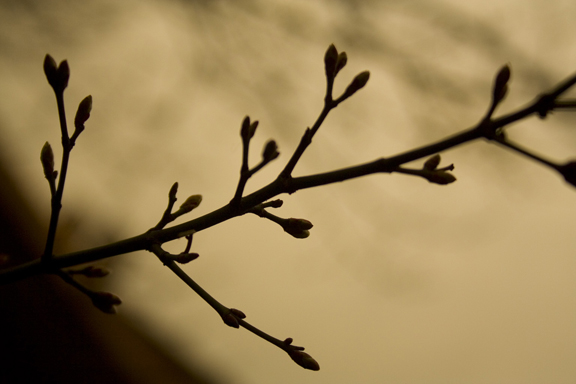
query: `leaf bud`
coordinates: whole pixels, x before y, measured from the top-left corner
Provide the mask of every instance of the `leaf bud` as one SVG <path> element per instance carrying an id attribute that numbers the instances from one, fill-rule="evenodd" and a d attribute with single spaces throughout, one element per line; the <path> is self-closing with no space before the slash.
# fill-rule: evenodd
<path id="1" fill-rule="evenodd" d="M 308 353 L 298 350 L 292 350 L 288 353 L 292 360 L 302 367 L 310 370 L 317 371 L 320 369 L 319 365 Z"/>
<path id="2" fill-rule="evenodd" d="M 177 255 L 174 259 L 177 263 L 184 264 L 188 263 L 198 258 L 200 254 L 196 253 L 181 253 Z"/>
<path id="3" fill-rule="evenodd" d="M 441 159 L 440 155 L 438 154 L 436 154 L 428 159 L 424 164 L 423 169 L 430 171 L 432 171 L 436 169 L 440 163 Z"/>
<path id="4" fill-rule="evenodd" d="M 314 226 L 310 221 L 303 219 L 289 218 L 291 219 L 287 219 L 286 223 L 284 226 L 284 231 L 296 238 L 302 239 L 309 237 L 310 233 L 309 230 Z"/>
<path id="5" fill-rule="evenodd" d="M 497 75 L 495 79 L 493 91 L 493 102 L 496 104 L 503 100 L 506 95 L 508 89 L 507 84 L 509 80 L 511 75 L 511 71 L 509 66 L 505 64 L 505 66 L 501 68 Z"/>
<path id="6" fill-rule="evenodd" d="M 450 173 L 443 171 L 438 170 L 438 171 L 431 172 L 425 176 L 429 182 L 442 185 L 450 184 L 456 180 L 455 176 Z"/>
<path id="7" fill-rule="evenodd" d="M 76 114 L 74 122 L 77 134 L 84 130 L 84 124 L 88 119 L 90 117 L 90 113 L 92 108 L 92 97 L 93 96 L 89 95 L 82 100 L 79 105 Z"/>
<path id="8" fill-rule="evenodd" d="M 277 200 L 268 201 L 270 202 L 266 203 L 267 206 L 273 208 L 278 208 L 282 207 L 283 203 L 284 202 L 280 199 L 275 199 Z"/>
<path id="9" fill-rule="evenodd" d="M 45 74 L 50 85 L 53 87 L 56 80 L 57 67 L 57 63 L 56 62 L 51 55 L 47 54 L 45 57 L 43 66 Z"/>
<path id="10" fill-rule="evenodd" d="M 336 67 L 338 59 L 338 53 L 336 47 L 332 43 L 327 50 L 324 57 L 325 69 L 326 75 L 328 79 L 333 80 L 336 71 Z"/>
<path id="11" fill-rule="evenodd" d="M 363 71 L 357 75 L 346 89 L 342 97 L 344 98 L 348 98 L 349 97 L 359 90 L 365 86 L 368 81 L 370 76 L 370 72 L 368 71 Z"/>
<path id="12" fill-rule="evenodd" d="M 188 197 L 180 207 L 179 211 L 182 211 L 186 213 L 191 211 L 200 205 L 200 204 L 202 200 L 202 195 L 191 195 L 193 196 Z"/>
<path id="13" fill-rule="evenodd" d="M 59 64 L 57 71 L 57 85 L 59 90 L 62 91 L 67 87 L 70 75 L 70 69 L 66 59 Z"/>
<path id="14" fill-rule="evenodd" d="M 277 149 L 277 145 L 275 141 L 271 140 L 266 143 L 262 155 L 263 159 L 265 162 L 269 162 L 273 160 L 279 156 L 279 153 Z"/>
<path id="15" fill-rule="evenodd" d="M 40 157 L 46 179 L 50 180 L 55 178 L 54 173 L 54 155 L 50 145 L 47 141 L 42 148 Z"/>
<path id="16" fill-rule="evenodd" d="M 176 200 L 176 196 L 178 188 L 178 182 L 175 182 L 171 188 L 169 192 L 169 199 L 174 201 Z"/>
<path id="17" fill-rule="evenodd" d="M 342 52 L 340 53 L 339 53 L 337 58 L 335 70 L 335 75 L 337 75 L 342 68 L 346 65 L 347 61 L 347 56 L 346 52 Z"/>

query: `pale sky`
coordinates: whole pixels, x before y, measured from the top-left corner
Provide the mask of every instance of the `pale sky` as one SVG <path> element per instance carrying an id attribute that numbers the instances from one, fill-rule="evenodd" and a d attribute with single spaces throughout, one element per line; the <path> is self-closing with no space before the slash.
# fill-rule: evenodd
<path id="1" fill-rule="evenodd" d="M 320 111 L 325 88 L 322 56 L 330 43 L 348 53 L 348 65 L 337 77 L 336 89 L 341 91 L 358 72 L 371 70 L 368 86 L 332 112 L 296 169 L 296 176 L 327 171 L 388 156 L 437 140 L 474 124 L 488 108 L 493 76 L 505 62 L 513 67 L 509 97 L 495 114 L 513 111 L 576 70 L 576 4 L 572 1 L 277 1 L 91 1 L 81 2 L 39 2 L 38 6 L 6 5 L 0 14 L 2 158 L 11 162 L 30 198 L 48 219 L 49 195 L 37 156 L 47 139 L 60 155 L 55 102 L 42 72 L 43 55 L 49 53 L 58 61 L 68 58 L 72 75 L 66 97 L 70 120 L 80 99 L 91 93 L 94 100 L 93 113 L 73 152 L 64 199 L 63 220 L 78 228 L 78 249 L 138 234 L 155 225 L 165 208 L 168 189 L 178 180 L 180 201 L 199 192 L 205 199 L 190 219 L 218 208 L 230 201 L 236 186 L 241 159 L 240 124 L 246 114 L 261 122 L 252 145 L 252 165 L 258 161 L 263 143 L 274 137 L 282 156 L 248 182 L 247 193 L 272 181 L 289 157 L 305 128 L 313 123 Z M 124 299 L 120 313 L 163 343 L 182 362 L 200 362 L 230 383 L 423 383 L 573 383 L 576 377 L 576 190 L 546 168 L 488 143 L 476 142 L 442 153 L 443 164 L 455 163 L 456 183 L 444 187 L 403 175 L 377 175 L 284 196 L 277 216 L 306 218 L 315 224 L 308 239 L 296 240 L 271 223 L 253 216 L 240 217 L 196 235 L 192 249 L 202 256 L 184 269 L 223 304 L 243 310 L 252 324 L 281 339 L 291 337 L 320 363 L 320 372 L 304 371 L 283 352 L 243 330 L 227 328 L 213 310 L 147 252 L 126 255 L 110 261 L 114 274 L 108 278 L 109 289 Z M 510 128 L 509 137 L 559 162 L 576 156 L 575 113 L 555 113 L 545 121 L 532 118 Z M 185 242 L 175 242 L 168 248 L 180 252 Z"/>

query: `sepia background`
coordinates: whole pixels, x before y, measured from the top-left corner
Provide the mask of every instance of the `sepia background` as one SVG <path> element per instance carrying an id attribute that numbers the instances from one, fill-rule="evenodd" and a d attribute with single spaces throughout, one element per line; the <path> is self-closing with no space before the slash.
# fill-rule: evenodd
<path id="1" fill-rule="evenodd" d="M 32 209 L 47 223 L 49 215 L 49 190 L 38 158 L 46 140 L 60 157 L 58 119 L 53 95 L 41 68 L 45 54 L 70 62 L 71 78 L 65 97 L 70 120 L 81 98 L 93 95 L 93 113 L 72 154 L 62 212 L 62 252 L 78 250 L 139 234 L 156 224 L 165 208 L 169 187 L 178 180 L 180 201 L 195 193 L 205 198 L 190 219 L 219 208 L 230 200 L 237 184 L 241 158 L 240 123 L 246 115 L 261 122 L 252 144 L 251 163 L 259 161 L 260 149 L 270 137 L 277 141 L 281 156 L 247 183 L 249 193 L 273 180 L 295 148 L 305 128 L 312 124 L 321 110 L 325 86 L 323 55 L 330 43 L 348 54 L 348 64 L 335 81 L 337 95 L 359 71 L 371 70 L 369 85 L 331 113 L 295 170 L 295 176 L 323 172 L 392 155 L 437 140 L 477 123 L 488 107 L 493 76 L 504 63 L 512 66 L 509 97 L 495 115 L 517 109 L 576 70 L 576 3 L 568 0 L 454 1 L 445 0 L 235 1 L 0 1 L 0 158 L 13 175 Z M 292 363 L 286 354 L 244 330 L 226 327 L 217 314 L 148 252 L 138 252 L 103 261 L 115 272 L 101 284 L 122 298 L 119 316 L 151 339 L 184 367 L 199 366 L 221 383 L 573 383 L 576 377 L 576 191 L 550 170 L 489 143 L 475 142 L 442 153 L 443 164 L 454 163 L 457 182 L 445 187 L 403 175 L 376 175 L 283 196 L 284 205 L 275 215 L 309 219 L 314 225 L 309 239 L 294 239 L 270 222 L 247 214 L 196 235 L 192 249 L 202 256 L 183 268 L 221 303 L 243 310 L 251 323 L 278 338 L 291 337 L 320 363 L 320 372 L 305 371 Z M 555 112 L 545 120 L 532 118 L 509 127 L 510 138 L 561 163 L 576 155 L 576 113 Z M 186 244 L 178 240 L 166 248 L 180 252 Z M 104 316 L 86 303 L 88 315 Z"/>

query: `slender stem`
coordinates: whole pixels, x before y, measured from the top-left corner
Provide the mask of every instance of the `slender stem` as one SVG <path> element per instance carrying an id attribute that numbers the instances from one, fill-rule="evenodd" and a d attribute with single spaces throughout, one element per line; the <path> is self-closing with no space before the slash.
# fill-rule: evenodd
<path id="1" fill-rule="evenodd" d="M 59 175 L 58 186 L 51 199 L 51 214 L 47 238 L 44 252 L 42 258 L 43 262 L 49 262 L 52 258 L 53 251 L 60 211 L 61 211 L 63 194 L 66 178 L 71 148 L 68 134 L 65 111 L 63 96 L 63 91 L 56 92 L 56 96 L 62 137 L 62 145 L 63 149 L 62 160 Z"/>
<path id="2" fill-rule="evenodd" d="M 240 173 L 240 177 L 236 191 L 231 203 L 233 207 L 237 208 L 239 207 L 243 192 L 247 182 L 251 175 L 249 171 L 248 159 L 250 138 L 243 139 L 242 142 L 243 146 L 242 163 Z"/>
<path id="3" fill-rule="evenodd" d="M 239 325 L 256 335 L 286 351 L 289 349 L 284 342 L 264 332 L 242 319 L 238 319 Z"/>
<path id="4" fill-rule="evenodd" d="M 230 309 L 219 302 L 198 284 L 172 260 L 167 260 L 161 257 L 161 261 L 170 269 L 196 293 L 214 309 L 222 317 L 229 313 Z M 271 343 L 288 352 L 290 348 L 282 341 L 262 331 L 241 318 L 236 318 L 239 326 L 241 326 L 254 334 Z M 165 252 L 157 246 L 153 253 L 160 254 L 157 252 Z"/>
<path id="5" fill-rule="evenodd" d="M 180 268 L 174 260 L 162 260 L 165 265 L 171 270 L 184 282 L 205 301 L 214 309 L 220 314 L 229 309 L 223 305 L 219 302 L 206 291 L 199 285 L 185 272 Z"/>
<path id="6" fill-rule="evenodd" d="M 304 152 L 311 143 L 313 137 L 320 127 L 333 107 L 332 101 L 327 96 L 322 110 L 312 128 L 307 128 L 298 146 L 290 159 L 280 174 L 280 178 L 286 179 L 290 178 L 293 170 L 300 159 Z M 331 87 L 328 87 L 327 92 L 331 92 Z"/>
<path id="7" fill-rule="evenodd" d="M 504 139 L 505 140 L 497 140 L 498 143 L 506 147 L 524 155 L 534 160 L 552 168 L 558 170 L 560 166 L 547 160 L 535 154 L 530 152 L 516 144 L 508 140 Z"/>

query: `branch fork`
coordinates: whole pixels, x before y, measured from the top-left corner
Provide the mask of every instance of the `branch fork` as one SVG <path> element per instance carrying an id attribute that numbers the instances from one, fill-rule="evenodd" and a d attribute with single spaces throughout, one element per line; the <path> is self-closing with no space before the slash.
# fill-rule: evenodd
<path id="1" fill-rule="evenodd" d="M 48 54 L 44 61 L 44 71 L 56 97 L 62 137 L 62 159 L 59 171 L 55 169 L 54 154 L 48 142 L 43 146 L 40 157 L 44 175 L 49 183 L 52 209 L 45 250 L 39 259 L 16 267 L 0 271 L 0 284 L 9 283 L 38 274 L 55 274 L 90 298 L 95 306 L 107 313 L 114 313 L 121 300 L 111 293 L 93 291 L 78 283 L 72 276 L 102 277 L 108 273 L 103 269 L 95 266 L 66 271 L 62 269 L 105 258 L 141 250 L 151 251 L 167 267 L 215 310 L 226 325 L 236 328 L 242 327 L 286 352 L 298 365 L 311 370 L 319 370 L 319 364 L 301 347 L 292 345 L 292 338 L 281 340 L 271 336 L 247 322 L 242 311 L 224 306 L 199 285 L 178 264 L 188 263 L 198 257 L 197 253 L 190 252 L 194 234 L 233 218 L 249 213 L 272 221 L 293 237 L 301 239 L 309 236 L 312 223 L 305 219 L 283 218 L 273 214 L 269 210 L 282 207 L 282 200 L 271 200 L 278 195 L 348 180 L 376 173 L 399 173 L 421 177 L 432 183 L 444 185 L 455 181 L 453 164 L 439 168 L 441 160 L 440 153 L 446 150 L 477 139 L 488 140 L 551 168 L 562 175 L 567 182 L 576 187 L 576 160 L 559 164 L 546 159 L 510 141 L 506 136 L 506 129 L 509 125 L 534 115 L 545 119 L 553 110 L 576 111 L 576 99 L 559 100 L 561 95 L 576 84 L 576 74 L 561 82 L 550 91 L 539 96 L 532 103 L 511 113 L 495 118 L 493 114 L 506 97 L 511 73 L 510 65 L 503 66 L 495 76 L 488 110 L 476 125 L 436 142 L 395 155 L 332 171 L 298 177 L 292 177 L 294 169 L 320 127 L 331 111 L 366 85 L 371 74 L 366 70 L 355 76 L 341 95 L 333 98 L 334 80 L 348 61 L 346 53 L 339 51 L 331 44 L 324 56 L 326 88 L 322 110 L 313 125 L 305 129 L 298 145 L 277 178 L 266 186 L 248 195 L 244 195 L 245 186 L 253 175 L 279 156 L 278 147 L 273 139 L 264 145 L 261 161 L 251 169 L 248 164 L 249 146 L 258 126 L 258 121 L 251 121 L 247 115 L 242 122 L 240 132 L 243 147 L 239 181 L 234 195 L 228 204 L 212 212 L 180 224 L 166 227 L 181 216 L 194 210 L 202 201 L 202 195 L 192 195 L 175 211 L 175 206 L 178 183 L 173 184 L 168 194 L 168 205 L 158 223 L 145 233 L 112 244 L 54 257 L 53 250 L 70 153 L 90 116 L 93 98 L 89 95 L 80 102 L 74 121 L 75 132 L 69 137 L 64 108 L 64 91 L 68 84 L 70 69 L 66 60 L 59 64 Z M 187 241 L 183 253 L 172 254 L 161 248 L 164 243 L 184 237 Z M 403 165 L 419 159 L 427 159 L 420 169 L 408 168 Z"/>

